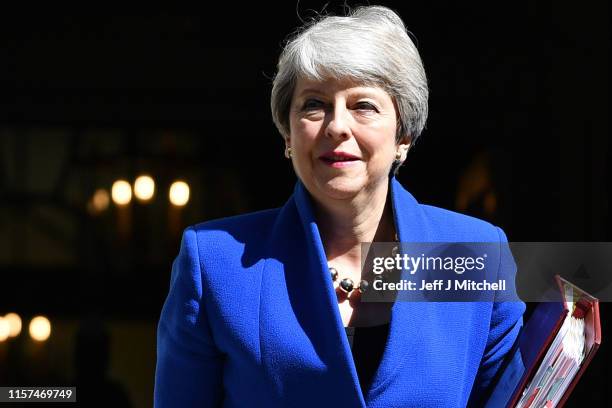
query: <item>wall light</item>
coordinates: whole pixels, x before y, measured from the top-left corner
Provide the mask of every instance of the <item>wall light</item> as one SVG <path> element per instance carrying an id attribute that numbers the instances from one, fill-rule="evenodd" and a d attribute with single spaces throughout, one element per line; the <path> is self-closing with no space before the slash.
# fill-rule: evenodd
<path id="1" fill-rule="evenodd" d="M 142 175 L 135 179 L 134 186 L 134 194 L 136 198 L 142 201 L 146 201 L 150 200 L 153 196 L 155 191 L 155 184 L 154 179 L 147 175 Z"/>
<path id="2" fill-rule="evenodd" d="M 132 195 L 131 185 L 127 181 L 123 180 L 118 180 L 113 183 L 111 191 L 112 200 L 118 205 L 127 205 L 131 201 Z"/>
<path id="3" fill-rule="evenodd" d="M 22 321 L 19 315 L 15 313 L 9 313 L 4 316 L 4 320 L 8 322 L 9 326 L 9 337 L 15 337 L 19 335 L 21 331 L 22 327 Z"/>
<path id="4" fill-rule="evenodd" d="M 169 199 L 172 204 L 176 206 L 182 206 L 186 205 L 189 200 L 190 190 L 189 186 L 186 182 L 182 181 L 176 181 L 172 183 L 169 192 Z"/>
<path id="5" fill-rule="evenodd" d="M 31 321 L 29 327 L 29 333 L 33 340 L 40 341 L 40 342 L 45 341 L 49 338 L 51 331 L 51 326 L 50 322 L 46 317 L 42 316 L 35 316 Z"/>
<path id="6" fill-rule="evenodd" d="M 5 318 L 1 317 L 0 318 L 0 342 L 4 341 L 9 337 L 10 333 L 10 327 L 9 323 Z"/>

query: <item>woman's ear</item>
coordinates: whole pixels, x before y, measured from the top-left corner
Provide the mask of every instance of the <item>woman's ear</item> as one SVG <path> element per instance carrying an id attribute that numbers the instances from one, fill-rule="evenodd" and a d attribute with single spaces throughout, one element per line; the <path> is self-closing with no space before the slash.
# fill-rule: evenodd
<path id="1" fill-rule="evenodd" d="M 407 135 L 406 134 L 398 143 L 397 149 L 401 152 L 401 156 L 400 161 L 403 162 L 406 160 L 407 154 L 410 149 L 412 145 L 412 140 L 411 136 Z"/>
<path id="2" fill-rule="evenodd" d="M 285 149 L 284 154 L 286 158 L 290 159 L 292 156 L 291 142 L 289 137 L 286 137 L 285 140 Z"/>

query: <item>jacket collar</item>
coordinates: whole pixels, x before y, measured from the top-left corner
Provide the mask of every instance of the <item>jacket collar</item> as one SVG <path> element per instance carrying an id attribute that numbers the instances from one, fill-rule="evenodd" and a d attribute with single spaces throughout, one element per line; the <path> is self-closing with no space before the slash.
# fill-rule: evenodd
<path id="1" fill-rule="evenodd" d="M 428 229 L 426 220 L 423 216 L 422 212 L 417 201 L 399 182 L 394 175 L 389 178 L 389 193 L 392 203 L 393 216 L 398 237 L 401 242 L 427 242 L 429 237 L 427 233 Z M 297 180 L 294 190 L 294 198 L 302 224 L 310 242 L 314 241 L 316 247 L 321 250 L 321 254 L 324 254 L 321 243 L 319 231 L 314 215 L 311 196 L 302 182 Z"/>
<path id="2" fill-rule="evenodd" d="M 403 343 L 408 336 L 406 323 L 411 321 L 414 310 L 410 311 L 408 302 L 397 302 L 393 304 L 391 311 L 391 319 L 387 344 L 379 366 L 367 395 L 363 396 L 351 351 L 337 304 L 337 300 L 329 272 L 327 262 L 318 227 L 314 214 L 311 196 L 303 184 L 298 180 L 295 187 L 293 196 L 306 238 L 309 254 L 316 258 L 313 263 L 316 267 L 306 273 L 314 274 L 308 277 L 323 284 L 325 305 L 331 308 L 326 310 L 333 316 L 331 323 L 328 319 L 324 319 L 321 323 L 324 329 L 330 329 L 334 331 L 334 337 L 340 339 L 339 363 L 350 376 L 353 392 L 357 393 L 361 406 L 365 406 L 365 397 L 372 396 L 389 381 L 403 358 L 396 353 L 405 352 L 406 347 Z M 393 217 L 400 242 L 425 242 L 429 241 L 427 221 L 417 201 L 398 181 L 395 177 L 391 176 L 389 180 L 389 196 L 392 201 Z"/>

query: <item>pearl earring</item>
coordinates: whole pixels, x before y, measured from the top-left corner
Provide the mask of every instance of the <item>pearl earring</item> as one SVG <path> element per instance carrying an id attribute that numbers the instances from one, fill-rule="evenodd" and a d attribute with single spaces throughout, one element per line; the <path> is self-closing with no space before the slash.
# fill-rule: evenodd
<path id="1" fill-rule="evenodd" d="M 285 152 L 285 156 L 288 160 L 289 159 L 292 157 L 292 148 L 290 147 L 286 147 Z"/>

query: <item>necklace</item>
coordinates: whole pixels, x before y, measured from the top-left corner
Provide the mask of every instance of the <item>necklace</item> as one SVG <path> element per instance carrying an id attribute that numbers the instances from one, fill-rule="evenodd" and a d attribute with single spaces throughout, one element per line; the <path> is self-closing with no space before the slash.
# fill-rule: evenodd
<path id="1" fill-rule="evenodd" d="M 339 283 L 339 288 L 343 291 L 348 295 L 354 290 L 357 289 L 361 293 L 365 293 L 370 285 L 368 281 L 364 279 L 361 280 L 356 288 L 354 282 L 351 278 L 342 278 Z M 339 277 L 339 273 L 337 269 L 333 267 L 328 265 L 328 268 L 331 276 L 332 282 L 336 282 Z M 398 248 L 399 247 L 395 246 L 392 251 L 393 256 L 397 253 Z M 394 236 L 395 240 L 395 243 L 399 243 L 397 232 Z"/>

